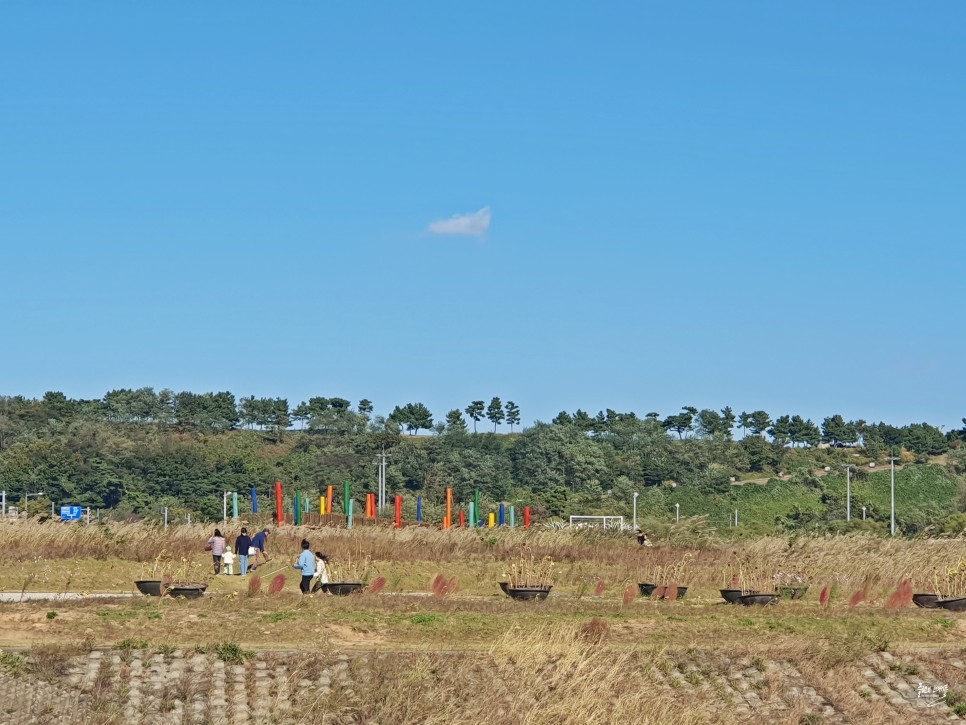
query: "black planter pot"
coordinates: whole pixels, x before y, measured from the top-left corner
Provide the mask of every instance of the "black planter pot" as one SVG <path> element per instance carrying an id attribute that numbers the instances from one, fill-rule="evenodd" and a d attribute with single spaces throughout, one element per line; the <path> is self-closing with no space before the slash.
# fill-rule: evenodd
<path id="1" fill-rule="evenodd" d="M 924 608 L 937 608 L 937 603 L 939 599 L 939 595 L 934 593 L 917 593 L 913 595 L 913 602 L 917 607 Z"/>
<path id="2" fill-rule="evenodd" d="M 738 597 L 737 602 L 742 605 L 747 606 L 763 606 L 777 603 L 778 599 L 778 594 L 765 594 L 757 593 L 755 594 L 748 594 Z"/>
<path id="3" fill-rule="evenodd" d="M 722 597 L 727 603 L 732 604 L 738 603 L 738 599 L 743 595 L 758 594 L 758 592 L 753 590 L 731 589 L 721 589 L 720 592 Z"/>
<path id="4" fill-rule="evenodd" d="M 509 594 L 509 582 L 504 581 L 500 581 L 499 585 L 504 594 L 510 595 Z"/>
<path id="5" fill-rule="evenodd" d="M 507 586 L 506 592 L 512 599 L 524 601 L 531 601 L 535 600 L 540 601 L 545 600 L 549 594 L 552 586 L 538 587 L 515 587 Z"/>
<path id="6" fill-rule="evenodd" d="M 639 591 L 641 596 L 646 597 L 650 597 L 653 593 L 657 586 L 656 584 L 648 583 L 638 583 Z"/>
<path id="7" fill-rule="evenodd" d="M 687 586 L 678 586 L 675 599 L 678 600 L 683 599 L 686 595 L 688 588 Z M 668 593 L 671 587 L 669 585 L 663 587 L 663 592 L 659 598 L 663 600 L 668 599 Z"/>
<path id="8" fill-rule="evenodd" d="M 166 589 L 166 593 L 172 597 L 183 597 L 187 599 L 194 599 L 202 597 L 207 588 L 208 584 L 194 584 L 187 583 L 183 584 L 172 584 Z"/>
<path id="9" fill-rule="evenodd" d="M 139 580 L 134 582 L 136 587 L 141 594 L 152 596 L 162 596 L 168 585 L 160 580 Z"/>
<path id="10" fill-rule="evenodd" d="M 337 583 L 326 583 L 321 585 L 322 590 L 327 593 L 339 596 L 347 596 L 357 591 L 361 591 L 364 586 L 362 582 L 339 582 Z"/>
<path id="11" fill-rule="evenodd" d="M 782 598 L 794 600 L 800 599 L 804 596 L 808 589 L 808 585 L 802 585 L 798 586 L 782 586 L 778 588 L 777 594 Z"/>
<path id="12" fill-rule="evenodd" d="M 941 608 L 951 611 L 958 612 L 962 612 L 966 611 L 966 597 L 959 598 L 943 599 L 937 600 L 936 605 Z"/>

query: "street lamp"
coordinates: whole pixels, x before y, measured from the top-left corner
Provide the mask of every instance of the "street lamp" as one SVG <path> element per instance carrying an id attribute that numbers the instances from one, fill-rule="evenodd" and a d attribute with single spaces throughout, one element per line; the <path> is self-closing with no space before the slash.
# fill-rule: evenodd
<path id="1" fill-rule="evenodd" d="M 30 497 L 42 497 L 45 495 L 44 492 L 36 492 L 32 493 L 24 493 L 24 505 L 23 507 L 25 511 L 27 508 L 27 503 Z"/>
<path id="2" fill-rule="evenodd" d="M 637 500 L 639 496 L 639 492 L 633 492 L 633 528 L 636 532 L 637 528 Z"/>
<path id="3" fill-rule="evenodd" d="M 850 514 L 851 508 L 851 502 L 850 479 L 850 474 L 852 467 L 851 463 L 844 466 L 847 474 L 847 522 L 849 522 L 851 518 Z"/>

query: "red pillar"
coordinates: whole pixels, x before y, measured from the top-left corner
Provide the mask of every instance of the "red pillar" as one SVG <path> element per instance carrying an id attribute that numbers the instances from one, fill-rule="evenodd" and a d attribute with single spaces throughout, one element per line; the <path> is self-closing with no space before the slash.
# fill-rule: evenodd
<path id="1" fill-rule="evenodd" d="M 531 508 L 528 506 L 524 508 L 524 524 L 525 528 L 529 528 L 531 524 Z"/>
<path id="2" fill-rule="evenodd" d="M 458 514 L 459 522 L 459 527 L 466 527 L 466 514 L 464 510 L 460 510 Z"/>
<path id="3" fill-rule="evenodd" d="M 402 496 L 397 494 L 395 497 L 395 528 L 402 528 L 402 521 L 401 517 L 402 513 Z"/>
<path id="4" fill-rule="evenodd" d="M 284 519 L 282 504 L 283 499 L 282 484 L 280 481 L 276 481 L 275 486 L 276 510 L 277 523 L 280 525 L 283 523 Z"/>

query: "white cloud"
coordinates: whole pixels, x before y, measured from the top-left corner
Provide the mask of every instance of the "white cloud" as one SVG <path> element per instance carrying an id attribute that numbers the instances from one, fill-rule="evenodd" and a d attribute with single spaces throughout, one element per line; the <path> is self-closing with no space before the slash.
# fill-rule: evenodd
<path id="1" fill-rule="evenodd" d="M 429 232 L 436 234 L 482 236 L 488 229 L 491 223 L 491 211 L 489 207 L 485 207 L 476 212 L 467 214 L 457 214 L 447 219 L 436 220 L 430 223 L 428 228 Z"/>

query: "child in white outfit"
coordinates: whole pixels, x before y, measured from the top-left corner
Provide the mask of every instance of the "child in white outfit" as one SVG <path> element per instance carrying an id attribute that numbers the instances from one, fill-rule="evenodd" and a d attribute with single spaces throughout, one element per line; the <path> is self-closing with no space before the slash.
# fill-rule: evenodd
<path id="1" fill-rule="evenodd" d="M 224 566 L 224 572 L 229 575 L 233 575 L 233 564 L 235 556 L 230 546 L 226 545 L 224 553 L 222 557 L 222 562 Z"/>

